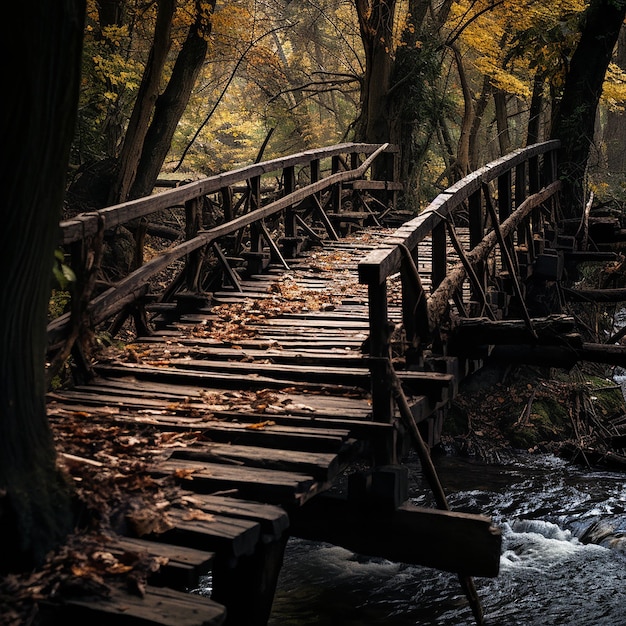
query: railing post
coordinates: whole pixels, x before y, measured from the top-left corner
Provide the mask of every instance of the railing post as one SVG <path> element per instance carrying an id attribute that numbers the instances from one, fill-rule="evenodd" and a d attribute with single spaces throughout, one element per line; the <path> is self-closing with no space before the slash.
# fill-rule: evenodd
<path id="1" fill-rule="evenodd" d="M 557 180 L 558 173 L 557 172 L 557 150 L 552 150 L 544 155 L 543 162 L 544 185 L 546 186 Z M 557 207 L 556 198 L 550 198 L 550 211 L 553 222 L 557 221 L 556 211 Z"/>
<path id="2" fill-rule="evenodd" d="M 223 187 L 220 191 L 222 202 L 223 219 L 224 223 L 231 221 L 234 217 L 233 212 L 233 193 L 231 187 Z"/>
<path id="3" fill-rule="evenodd" d="M 511 215 L 513 198 L 512 195 L 512 173 L 510 169 L 497 178 L 498 192 L 498 202 L 499 222 L 502 223 Z M 512 251 L 514 247 L 514 237 L 512 232 L 506 239 L 506 246 Z"/>
<path id="4" fill-rule="evenodd" d="M 284 236 L 281 242 L 282 250 L 285 257 L 290 258 L 296 257 L 300 251 L 301 243 L 297 236 L 297 224 L 296 213 L 292 206 L 285 209 L 284 218 Z M 292 193 L 296 190 L 295 166 L 290 166 L 283 169 L 284 194 L 288 195 Z"/>
<path id="5" fill-rule="evenodd" d="M 532 156 L 528 161 L 529 173 L 528 171 L 529 183 L 529 195 L 532 195 L 536 193 L 540 190 L 540 177 L 539 156 Z M 532 213 L 532 233 L 538 233 L 541 229 L 541 212 L 540 208 L 535 208 Z"/>
<path id="6" fill-rule="evenodd" d="M 243 255 L 247 262 L 247 270 L 248 274 L 261 274 L 269 262 L 269 255 L 264 254 L 263 245 L 263 230 L 257 222 L 250 224 L 250 251 Z M 261 206 L 261 176 L 255 176 L 249 180 L 250 192 L 250 196 L 249 211 L 252 212 Z"/>
<path id="7" fill-rule="evenodd" d="M 515 175 L 515 187 L 514 198 L 515 208 L 519 207 L 526 198 L 527 196 L 527 163 L 524 161 L 516 166 Z M 530 242 L 527 242 L 527 237 L 526 228 L 522 226 L 518 229 L 517 234 L 519 244 L 527 243 L 530 251 Z"/>
<path id="8" fill-rule="evenodd" d="M 372 402 L 372 414 L 374 422 L 392 423 L 394 414 L 394 403 L 391 383 L 388 372 L 389 360 L 391 356 L 391 345 L 390 341 L 391 329 L 388 317 L 387 290 L 386 278 L 382 282 L 368 281 L 368 299 L 370 332 L 369 337 L 369 353 L 372 358 L 370 362 L 370 367 Z M 396 463 L 395 438 L 390 448 L 381 449 L 375 446 L 376 462 L 381 465 Z"/>
<path id="9" fill-rule="evenodd" d="M 261 180 L 259 176 L 256 176 L 249 180 L 250 189 L 249 208 L 249 212 L 253 212 L 261 206 Z M 253 223 L 250 227 L 250 253 L 260 253 L 262 250 L 262 236 L 261 231 L 257 224 Z"/>
<path id="10" fill-rule="evenodd" d="M 342 188 L 341 184 L 337 184 L 332 187 L 331 195 L 332 193 L 332 208 L 334 213 L 338 213 L 341 211 L 342 193 Z M 341 162 L 339 156 L 332 156 L 332 174 L 338 173 L 340 169 Z"/>
<path id="11" fill-rule="evenodd" d="M 185 219 L 186 217 L 185 232 L 186 240 L 190 240 L 197 236 L 202 227 L 202 213 L 201 208 L 202 198 L 196 197 L 185 203 Z M 187 255 L 185 269 L 185 279 L 187 290 L 193 293 L 199 293 L 199 277 L 201 265 L 201 250 L 196 250 Z"/>

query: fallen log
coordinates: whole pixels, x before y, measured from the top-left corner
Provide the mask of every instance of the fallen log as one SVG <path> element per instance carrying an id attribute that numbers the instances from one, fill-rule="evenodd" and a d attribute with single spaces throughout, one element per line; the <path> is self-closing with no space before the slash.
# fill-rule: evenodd
<path id="1" fill-rule="evenodd" d="M 563 288 L 563 295 L 566 300 L 572 302 L 603 302 L 607 303 L 626 302 L 626 288 L 608 289 L 580 289 L 576 290 L 567 288 Z"/>
<path id="2" fill-rule="evenodd" d="M 563 315 L 554 315 L 543 318 L 532 318 L 533 327 L 539 339 L 534 340 L 524 320 L 493 320 L 484 317 L 476 318 L 458 318 L 452 331 L 452 339 L 456 347 L 483 345 L 536 343 L 540 345 L 561 345 L 565 343 L 571 345 L 573 333 L 577 331 L 576 323 L 574 317 Z"/>
<path id="3" fill-rule="evenodd" d="M 490 354 L 490 359 L 509 364 L 519 364 L 536 365 L 548 367 L 557 367 L 568 370 L 581 361 L 591 362 L 625 367 L 626 363 L 626 346 L 621 346 L 590 343 L 583 343 L 581 347 L 538 345 L 501 345 L 494 347 Z"/>
<path id="4" fill-rule="evenodd" d="M 448 308 L 448 304 L 453 295 L 461 286 L 467 275 L 465 268 L 460 261 L 456 266 L 447 272 L 446 276 L 439 286 L 430 296 L 427 303 L 431 330 L 437 329 Z M 556 181 L 537 193 L 529 197 L 500 225 L 500 234 L 505 239 L 518 228 L 532 211 L 558 192 L 561 187 L 560 181 Z M 498 243 L 496 232 L 492 230 L 485 236 L 483 240 L 470 251 L 466 253 L 466 260 L 474 267 L 486 259 Z"/>

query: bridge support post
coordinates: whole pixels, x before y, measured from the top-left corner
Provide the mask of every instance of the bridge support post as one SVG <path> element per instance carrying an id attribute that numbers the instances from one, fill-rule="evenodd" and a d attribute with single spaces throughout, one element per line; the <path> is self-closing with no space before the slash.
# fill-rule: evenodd
<path id="1" fill-rule="evenodd" d="M 392 423 L 394 416 L 394 404 L 391 383 L 388 374 L 387 360 L 391 352 L 391 346 L 390 342 L 391 330 L 388 318 L 387 291 L 386 280 L 381 283 L 368 283 L 368 292 L 370 328 L 369 347 L 370 356 L 373 357 L 370 362 L 372 403 L 372 410 L 374 421 L 386 423 Z M 375 463 L 381 465 L 397 464 L 396 439 L 395 437 L 381 450 L 374 450 Z"/>

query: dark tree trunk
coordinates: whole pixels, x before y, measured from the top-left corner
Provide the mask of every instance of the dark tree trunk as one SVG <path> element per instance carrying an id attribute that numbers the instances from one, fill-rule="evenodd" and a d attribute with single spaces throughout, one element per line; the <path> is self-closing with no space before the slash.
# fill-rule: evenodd
<path id="1" fill-rule="evenodd" d="M 128 125 L 118 163 L 117 178 L 109 199 L 110 204 L 115 204 L 123 202 L 127 199 L 130 188 L 134 180 L 141 155 L 143 145 L 150 123 L 155 103 L 159 93 L 163 71 L 170 46 L 170 38 L 172 22 L 176 4 L 175 0 L 159 0 L 158 5 L 158 11 L 153 42 L 136 101 Z"/>
<path id="2" fill-rule="evenodd" d="M 585 15 L 580 41 L 572 57 L 564 88 L 563 96 L 557 110 L 552 130 L 552 137 L 562 140 L 560 160 L 561 176 L 563 180 L 562 206 L 565 217 L 575 217 L 581 215 L 584 205 L 584 179 L 594 133 L 596 113 L 606 72 L 626 14 L 626 0 L 591 0 Z"/>
<path id="3" fill-rule="evenodd" d="M 545 74 L 538 70 L 535 74 L 533 82 L 533 88 L 529 112 L 529 118 L 527 132 L 527 146 L 541 141 L 542 114 L 543 104 L 543 95 L 545 80 Z"/>
<path id="4" fill-rule="evenodd" d="M 604 142 L 606 146 L 606 153 L 607 169 L 610 174 L 616 175 L 622 179 L 626 173 L 626 113 L 622 110 L 608 111 L 604 133 Z M 626 28 L 622 27 L 618 41 L 615 61 L 622 71 L 626 71 Z"/>
<path id="5" fill-rule="evenodd" d="M 153 119 L 146 135 L 135 179 L 130 192 L 129 199 L 139 198 L 151 193 L 170 148 L 172 139 L 178 123 L 185 110 L 208 50 L 208 39 L 212 28 L 210 15 L 215 7 L 215 0 L 206 3 L 197 1 L 195 22 L 191 25 L 188 35 L 176 60 L 171 77 L 165 90 L 156 102 Z"/>
<path id="6" fill-rule="evenodd" d="M 508 120 L 507 96 L 505 92 L 499 89 L 494 94 L 494 99 L 498 139 L 501 155 L 507 155 L 511 150 L 511 145 L 512 145 Z"/>
<path id="7" fill-rule="evenodd" d="M 395 0 L 355 0 L 361 35 L 365 56 L 365 74 L 363 78 L 361 92 L 361 111 L 356 127 L 357 140 L 375 143 L 390 141 L 390 122 L 387 108 L 393 60 L 393 44 L 392 40 L 395 8 Z"/>
<path id="8" fill-rule="evenodd" d="M 2 233 L 0 237 L 4 261 L 0 301 L 0 570 L 28 569 L 38 563 L 72 528 L 69 486 L 56 466 L 55 448 L 46 413 L 45 366 L 47 311 L 51 285 L 53 254 L 56 243 L 64 191 L 66 171 L 77 111 L 85 5 L 83 0 L 34 0 L 14 4 L 0 45 L 5 80 L 11 87 L 10 97 L 5 98 L 5 112 L 1 119 L 4 147 L 2 161 Z"/>

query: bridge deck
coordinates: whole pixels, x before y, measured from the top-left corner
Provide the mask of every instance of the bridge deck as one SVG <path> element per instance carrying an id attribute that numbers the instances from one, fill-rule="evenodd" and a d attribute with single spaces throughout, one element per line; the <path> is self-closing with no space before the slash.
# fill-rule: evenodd
<path id="1" fill-rule="evenodd" d="M 135 513 L 129 515 L 107 547 L 112 552 L 142 549 L 153 555 L 167 555 L 168 567 L 160 569 L 158 581 L 175 589 L 194 588 L 202 571 L 213 569 L 213 599 L 229 606 L 230 623 L 238 623 L 236 589 L 247 588 L 249 604 L 267 612 L 268 595 L 257 578 L 278 567 L 289 530 L 289 515 L 335 485 L 354 460 L 371 458 L 379 450 L 393 445 L 394 425 L 374 421 L 370 400 L 370 373 L 361 346 L 368 336 L 367 287 L 358 284 L 356 266 L 366 252 L 384 241 L 389 231 L 378 229 L 310 251 L 306 256 L 288 261 L 289 269 L 278 267 L 241 281 L 242 293 L 226 288 L 213 293 L 210 304 L 185 313 L 180 306 L 162 306 L 153 313 L 154 334 L 104 352 L 95 366 L 96 377 L 92 382 L 49 394 L 49 414 L 59 429 L 69 429 L 68 419 L 87 436 L 66 452 L 70 469 L 83 461 L 105 468 L 118 467 L 126 482 L 135 473 L 167 486 L 160 508 L 149 508 L 150 522 L 138 523 Z M 120 453 L 142 446 L 141 463 L 129 468 L 96 441 L 106 429 L 114 429 Z M 412 388 L 423 399 L 455 384 L 448 375 L 430 374 L 421 380 L 416 373 Z M 225 616 L 211 604 L 200 623 L 221 623 Z M 83 600 L 64 607 L 83 616 L 87 605 Z M 163 593 L 150 588 L 146 596 L 165 603 Z M 136 615 L 163 623 L 146 607 Z M 264 562 L 251 576 L 248 562 L 256 558 Z M 102 610 L 101 602 L 88 606 L 94 614 Z M 392 300 L 390 318 L 400 318 Z M 133 623 L 132 611 L 124 610 L 128 623 Z M 119 612 L 127 605 L 116 597 Z M 428 282 L 429 267 L 424 267 L 424 282 Z"/>

